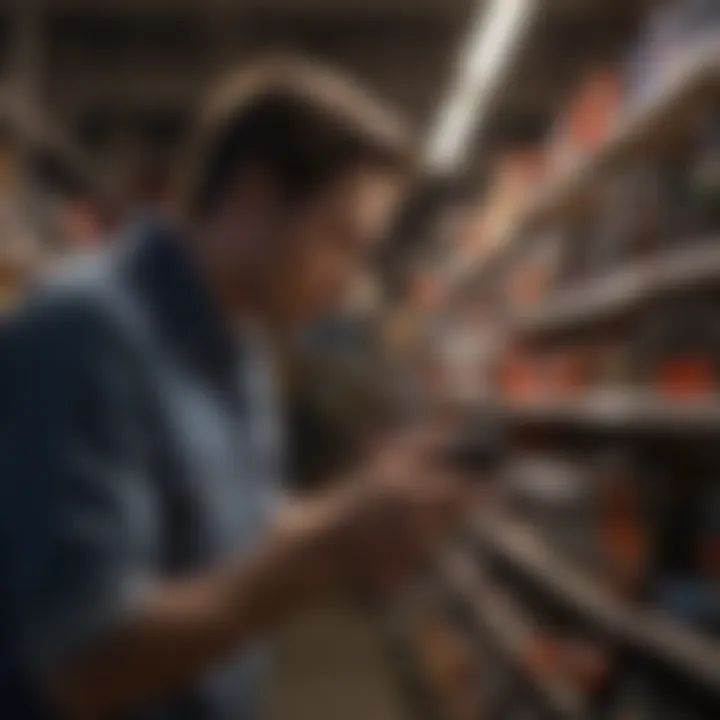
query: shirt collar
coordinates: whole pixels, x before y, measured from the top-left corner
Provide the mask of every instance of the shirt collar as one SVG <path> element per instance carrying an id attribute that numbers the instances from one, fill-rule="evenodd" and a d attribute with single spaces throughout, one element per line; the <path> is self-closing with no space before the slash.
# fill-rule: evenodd
<path id="1" fill-rule="evenodd" d="M 180 232 L 169 224 L 158 221 L 145 221 L 137 237 L 137 241 L 131 251 L 133 258 L 131 268 L 141 293 L 149 300 L 159 331 L 166 336 L 185 357 L 213 374 L 224 374 L 237 368 L 238 344 L 225 324 L 188 252 L 183 245 Z"/>

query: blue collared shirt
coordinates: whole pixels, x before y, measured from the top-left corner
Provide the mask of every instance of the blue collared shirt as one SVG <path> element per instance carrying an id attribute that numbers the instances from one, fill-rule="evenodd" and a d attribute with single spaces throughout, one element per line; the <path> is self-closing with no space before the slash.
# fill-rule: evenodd
<path id="1" fill-rule="evenodd" d="M 279 489 L 282 472 L 278 417 L 268 364 L 252 338 L 237 339 L 223 327 L 188 257 L 170 229 L 158 224 L 142 227 L 122 249 L 77 262 L 77 267 L 36 294 L 19 315 L 6 322 L 0 336 L 0 716 L 18 720 L 53 717 L 42 706 L 35 684 L 40 674 L 64 662 L 121 626 L 144 591 L 162 579 L 190 576 L 249 550 L 262 534 Z M 244 648 L 236 657 L 210 670 L 190 688 L 129 713 L 128 718 L 241 720 L 257 717 L 266 665 L 263 648 Z"/>

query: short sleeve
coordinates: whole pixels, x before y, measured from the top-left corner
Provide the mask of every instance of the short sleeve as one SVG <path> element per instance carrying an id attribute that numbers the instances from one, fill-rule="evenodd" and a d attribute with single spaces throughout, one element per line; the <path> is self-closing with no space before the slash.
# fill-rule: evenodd
<path id="1" fill-rule="evenodd" d="M 14 629 L 12 644 L 20 662 L 32 669 L 60 663 L 87 647 L 123 623 L 142 590 L 156 572 L 158 552 L 158 499 L 148 471 L 147 420 L 141 406 L 137 375 L 132 372 L 131 351 L 111 322 L 87 301 L 51 304 L 35 309 L 3 332 L 3 401 L 0 410 L 0 519 L 2 539 L 9 563 L 5 580 Z"/>

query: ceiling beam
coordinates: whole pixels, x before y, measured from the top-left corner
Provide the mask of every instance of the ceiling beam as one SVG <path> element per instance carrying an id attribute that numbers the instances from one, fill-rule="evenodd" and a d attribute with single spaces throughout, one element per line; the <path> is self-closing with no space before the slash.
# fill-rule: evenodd
<path id="1" fill-rule="evenodd" d="M 442 16 L 466 11 L 474 4 L 471 0 L 377 0 L 42 0 L 44 6 L 50 11 L 78 11 L 95 15 L 141 15 L 163 13 L 192 12 L 205 15 L 219 13 L 235 17 L 244 17 L 257 12 L 270 13 L 313 15 L 320 14 L 333 17 L 373 15 L 415 17 L 422 15 Z M 0 0 L 0 9 L 12 10 L 17 7 L 18 0 Z"/>

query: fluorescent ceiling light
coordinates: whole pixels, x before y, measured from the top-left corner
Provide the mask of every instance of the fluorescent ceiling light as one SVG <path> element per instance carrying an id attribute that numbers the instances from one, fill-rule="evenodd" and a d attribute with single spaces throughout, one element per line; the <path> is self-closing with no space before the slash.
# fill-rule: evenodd
<path id="1" fill-rule="evenodd" d="M 427 162 L 434 169 L 448 171 L 457 168 L 466 149 L 474 128 L 478 127 L 487 113 L 489 103 L 522 39 L 538 0 L 487 0 L 478 12 L 457 63 L 456 72 L 450 93 L 441 108 L 427 147 Z"/>

